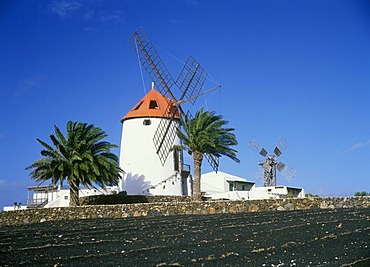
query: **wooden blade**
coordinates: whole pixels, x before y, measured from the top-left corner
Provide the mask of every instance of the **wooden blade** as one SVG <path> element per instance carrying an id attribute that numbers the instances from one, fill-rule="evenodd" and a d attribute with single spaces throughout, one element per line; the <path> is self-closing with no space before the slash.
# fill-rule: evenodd
<path id="1" fill-rule="evenodd" d="M 192 97 L 195 95 L 198 95 L 204 84 L 208 74 L 195 59 L 190 55 L 184 66 L 177 80 L 176 79 L 176 84 L 183 93 L 180 99 L 180 101 L 185 98 L 189 99 L 189 100 L 193 105 L 197 99 Z"/>
<path id="2" fill-rule="evenodd" d="M 286 164 L 280 161 L 277 165 L 277 169 L 281 172 L 285 169 L 286 165 Z"/>
<path id="3" fill-rule="evenodd" d="M 217 173 L 219 165 L 219 157 L 214 156 L 210 154 L 205 154 L 204 157 L 206 158 L 210 165 L 216 173 Z"/>
<path id="4" fill-rule="evenodd" d="M 249 143 L 249 147 L 253 150 L 258 153 L 264 157 L 268 154 L 266 150 L 260 145 L 256 139 L 252 139 Z"/>
<path id="5" fill-rule="evenodd" d="M 283 175 L 288 182 L 291 182 L 297 174 L 297 171 L 289 167 L 285 167 L 285 168 L 282 172 Z"/>
<path id="6" fill-rule="evenodd" d="M 264 172 L 262 168 L 260 168 L 253 174 L 254 175 L 252 176 L 258 180 L 263 183 L 264 181 Z"/>
<path id="7" fill-rule="evenodd" d="M 152 44 L 142 28 L 138 29 L 129 39 L 130 42 L 134 51 L 138 56 L 141 63 L 158 89 L 163 95 L 168 94 L 176 103 L 176 99 L 170 89 L 174 83 L 174 81 L 160 57 L 156 50 Z"/>
<path id="8" fill-rule="evenodd" d="M 153 140 L 156 150 L 162 164 L 164 165 L 168 157 L 170 151 L 173 146 L 173 143 L 177 134 L 177 130 L 179 126 L 176 118 L 174 117 L 177 113 L 178 107 L 174 107 L 170 101 L 158 126 L 154 135 Z M 171 113 L 171 117 L 167 116 Z"/>
<path id="9" fill-rule="evenodd" d="M 276 146 L 274 150 L 274 154 L 278 157 L 284 152 L 282 151 L 285 151 L 288 146 L 288 143 L 282 136 L 279 141 L 277 146 Z"/>

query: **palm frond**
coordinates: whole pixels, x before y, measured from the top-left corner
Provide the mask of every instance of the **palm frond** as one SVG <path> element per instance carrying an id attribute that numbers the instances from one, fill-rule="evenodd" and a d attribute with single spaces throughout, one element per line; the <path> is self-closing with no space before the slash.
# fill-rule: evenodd
<path id="1" fill-rule="evenodd" d="M 180 122 L 183 130 L 178 130 L 178 136 L 182 141 L 184 146 L 188 151 L 197 152 L 204 154 L 206 153 L 217 157 L 224 156 L 228 157 L 237 162 L 240 162 L 236 155 L 237 155 L 237 151 L 231 147 L 238 144 L 234 133 L 234 129 L 229 127 L 224 127 L 229 123 L 220 115 L 216 115 L 215 112 L 205 111 L 201 108 L 196 113 L 193 119 L 182 119 Z"/>
<path id="2" fill-rule="evenodd" d="M 68 121 L 66 128 L 66 136 L 64 136 L 60 129 L 54 125 L 55 134 L 49 135 L 54 147 L 39 139 L 36 140 L 45 148 L 41 152 L 42 158 L 38 160 L 25 168 L 31 171 L 30 176 L 38 182 L 42 182 L 51 179 L 53 184 L 62 183 L 66 178 L 71 187 L 78 188 L 80 184 L 93 188 L 96 184 L 104 188 L 109 184 L 117 184 L 121 175 L 121 170 L 118 163 L 118 157 L 109 150 L 118 146 L 102 140 L 108 135 L 102 129 L 86 123 Z"/>

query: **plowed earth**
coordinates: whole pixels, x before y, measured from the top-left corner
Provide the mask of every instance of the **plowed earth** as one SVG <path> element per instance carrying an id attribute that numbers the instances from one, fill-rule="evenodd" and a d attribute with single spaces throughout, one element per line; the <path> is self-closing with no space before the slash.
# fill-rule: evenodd
<path id="1" fill-rule="evenodd" d="M 207 215 L 182 215 L 163 217 L 142 217 L 115 219 L 94 219 L 45 222 L 34 224 L 11 226 L 0 226 L 0 266 L 7 266 L 370 266 L 370 208 L 362 209 L 317 210 L 275 212 Z"/>

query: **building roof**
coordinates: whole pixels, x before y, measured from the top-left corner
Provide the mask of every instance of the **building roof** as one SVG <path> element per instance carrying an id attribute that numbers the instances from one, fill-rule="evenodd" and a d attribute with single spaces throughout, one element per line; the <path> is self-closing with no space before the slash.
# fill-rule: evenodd
<path id="1" fill-rule="evenodd" d="M 157 117 L 162 118 L 164 117 L 171 118 L 175 111 L 174 118 L 179 119 L 180 117 L 178 111 L 175 110 L 175 106 L 172 105 L 170 99 L 164 96 L 153 88 L 121 119 L 121 123 L 125 120 L 134 118 L 153 117 Z M 169 105 L 171 105 L 169 111 L 168 110 Z"/>
<path id="2" fill-rule="evenodd" d="M 226 181 L 238 181 L 243 182 L 254 183 L 256 182 L 248 181 L 247 180 L 247 179 L 233 175 L 226 173 L 225 173 L 221 171 L 216 172 L 211 172 L 203 174 L 202 175 L 202 179 L 220 179 L 220 178 L 225 180 Z"/>
<path id="3" fill-rule="evenodd" d="M 237 179 L 239 180 L 232 179 L 234 180 L 226 179 L 226 182 L 231 183 L 237 182 L 243 184 L 253 184 L 254 186 L 255 182 L 251 181 L 241 180 Z"/>
<path id="4" fill-rule="evenodd" d="M 31 186 L 27 187 L 28 191 L 42 191 L 57 190 L 58 188 L 58 186 L 54 185 L 45 185 L 43 186 L 39 185 L 37 186 Z"/>

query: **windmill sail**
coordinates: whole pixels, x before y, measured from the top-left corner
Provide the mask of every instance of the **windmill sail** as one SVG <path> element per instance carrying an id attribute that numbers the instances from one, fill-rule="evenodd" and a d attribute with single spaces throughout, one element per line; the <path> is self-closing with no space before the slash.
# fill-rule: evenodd
<path id="1" fill-rule="evenodd" d="M 205 154 L 204 156 L 207 160 L 214 171 L 217 173 L 219 164 L 219 157 L 214 156 L 210 154 Z"/>
<path id="2" fill-rule="evenodd" d="M 187 98 L 193 105 L 197 99 L 192 97 L 195 95 L 199 95 L 200 91 L 202 88 L 208 75 L 208 74 L 195 59 L 190 55 L 184 66 L 177 80 L 176 79 L 176 84 L 183 93 L 185 93 L 182 99 Z"/>
<path id="3" fill-rule="evenodd" d="M 170 89 L 175 82 L 161 59 L 155 48 L 152 44 L 142 28 L 138 29 L 129 39 L 133 49 L 139 58 L 141 63 L 161 94 L 165 95 L 169 93 L 173 99 L 174 97 Z"/>
<path id="4" fill-rule="evenodd" d="M 282 172 L 283 175 L 288 182 L 291 182 L 297 174 L 297 171 L 289 167 L 286 167 Z"/>
<path id="5" fill-rule="evenodd" d="M 281 150 L 277 147 L 275 147 L 274 152 L 274 154 L 278 157 L 282 154 Z"/>
<path id="6" fill-rule="evenodd" d="M 167 113 L 160 122 L 154 135 L 153 140 L 156 150 L 162 164 L 164 165 L 171 149 L 179 126 L 174 114 L 180 113 L 180 115 L 186 119 L 186 115 L 181 108 L 181 104 L 188 101 L 193 104 L 200 95 L 199 93 L 204 84 L 208 74 L 194 58 L 190 56 L 186 62 L 179 76 L 175 82 L 152 44 L 142 28 L 141 28 L 133 34 L 129 40 L 142 65 L 162 95 L 168 95 L 171 100 L 165 113 Z M 218 165 L 218 159 L 209 155 L 209 162 L 214 170 L 217 171 Z M 176 99 L 174 94 L 171 89 L 175 84 L 182 93 L 179 99 Z M 173 112 L 169 119 L 168 112 Z"/>
<path id="7" fill-rule="evenodd" d="M 275 155 L 278 157 L 281 155 L 284 150 L 288 147 L 288 143 L 287 140 L 282 137 L 281 137 L 277 145 L 274 150 Z"/>
<path id="8" fill-rule="evenodd" d="M 180 78 L 177 80 L 181 87 L 182 94 L 180 97 L 179 101 L 175 102 L 177 100 L 173 98 L 172 103 L 169 103 L 168 109 L 174 108 L 175 110 L 172 116 L 171 120 L 166 119 L 162 119 L 157 129 L 153 138 L 157 153 L 159 156 L 163 166 L 171 149 L 173 141 L 175 138 L 178 127 L 176 123 L 174 123 L 173 117 L 175 113 L 179 110 L 182 115 L 186 118 L 186 114 L 182 111 L 181 106 L 183 100 L 185 96 L 192 97 L 194 93 L 202 87 L 206 78 L 207 74 L 199 64 L 191 57 L 190 63 L 187 61 L 183 70 L 180 74 L 181 80 Z M 191 93 L 188 93 L 189 89 L 191 90 Z M 195 101 L 195 98 L 189 101 Z"/>
<path id="9" fill-rule="evenodd" d="M 205 157 L 209 164 L 216 173 L 217 173 L 219 165 L 219 157 L 206 153 L 205 155 L 204 153 L 204 157 Z M 187 115 L 187 119 L 191 119 L 190 120 L 193 118 L 191 114 L 188 111 Z"/>
<path id="10" fill-rule="evenodd" d="M 157 153 L 160 159 L 162 165 L 164 165 L 171 149 L 177 133 L 178 123 L 174 120 L 179 120 L 174 118 L 177 113 L 177 108 L 173 106 L 170 101 L 163 116 L 166 117 L 166 114 L 171 114 L 170 119 L 161 119 L 157 128 L 154 135 L 153 140 Z"/>

